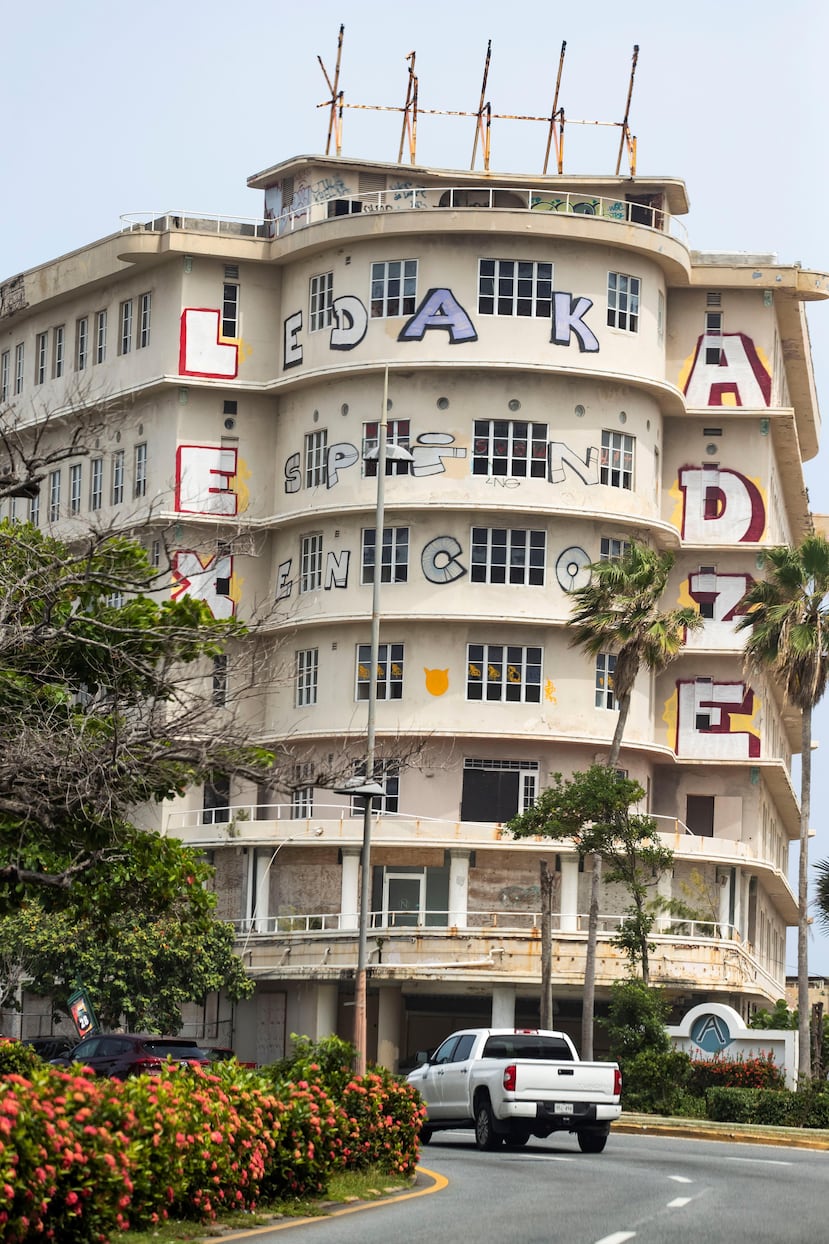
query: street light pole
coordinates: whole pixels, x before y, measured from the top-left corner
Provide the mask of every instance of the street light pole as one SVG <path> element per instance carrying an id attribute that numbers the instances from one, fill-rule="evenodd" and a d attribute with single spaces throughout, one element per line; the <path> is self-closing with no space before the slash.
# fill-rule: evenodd
<path id="1" fill-rule="evenodd" d="M 385 793 L 384 785 L 375 780 L 377 677 L 380 643 L 380 602 L 383 554 L 385 477 L 387 455 L 399 460 L 413 461 L 413 455 L 403 446 L 395 444 L 387 451 L 389 372 L 385 367 L 382 401 L 378 430 L 377 449 L 366 454 L 367 459 L 376 459 L 375 552 L 372 598 L 366 739 L 365 777 L 340 788 L 336 792 L 360 796 L 364 801 L 363 818 L 357 964 L 355 982 L 355 1011 L 354 1022 L 355 1070 L 357 1075 L 365 1075 L 367 1059 L 367 946 L 370 917 L 371 873 L 371 831 L 373 798 Z"/>

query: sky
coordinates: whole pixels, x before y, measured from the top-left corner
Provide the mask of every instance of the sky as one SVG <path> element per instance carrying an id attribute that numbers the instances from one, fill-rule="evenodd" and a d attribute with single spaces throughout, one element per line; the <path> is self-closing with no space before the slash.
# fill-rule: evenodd
<path id="1" fill-rule="evenodd" d="M 683 6 L 643 0 L 566 5 L 532 0 L 423 0 L 403 6 L 358 0 L 314 0 L 303 5 L 146 0 L 132 8 L 103 0 L 48 0 L 43 4 L 13 4 L 3 18 L 4 113 L 0 205 L 0 281 L 119 229 L 122 214 L 171 212 L 261 216 L 261 192 L 247 189 L 246 177 L 293 155 L 325 151 L 327 86 L 317 56 L 333 77 L 339 25 L 345 26 L 340 84 L 347 103 L 400 107 L 406 95 L 407 55 L 416 51 L 420 108 L 475 112 L 479 101 L 487 42 L 493 41 L 487 93 L 493 112 L 542 116 L 550 113 L 562 41 L 568 42 L 559 100 L 572 120 L 620 121 L 624 113 L 634 44 L 640 47 L 630 114 L 641 175 L 682 177 L 689 188 L 691 210 L 686 222 L 694 250 L 776 253 L 782 261 L 829 273 L 826 50 L 829 45 L 829 7 L 824 0 L 699 0 Z M 470 168 L 474 120 L 420 115 L 417 163 L 457 169 Z M 544 123 L 493 121 L 491 167 L 498 172 L 541 172 L 547 138 Z M 399 113 L 346 109 L 342 154 L 381 160 L 396 160 L 401 128 Z M 619 142 L 618 128 L 569 126 L 564 173 L 613 173 Z M 829 733 L 829 696 L 815 715 L 816 761 L 811 859 L 829 858 Z M 829 303 L 814 303 L 809 313 L 818 397 L 829 416 Z M 829 513 L 828 447 L 806 470 L 813 511 Z M 829 938 L 814 925 L 809 971 L 829 975 Z M 795 944 L 790 938 L 786 972 L 796 972 Z"/>

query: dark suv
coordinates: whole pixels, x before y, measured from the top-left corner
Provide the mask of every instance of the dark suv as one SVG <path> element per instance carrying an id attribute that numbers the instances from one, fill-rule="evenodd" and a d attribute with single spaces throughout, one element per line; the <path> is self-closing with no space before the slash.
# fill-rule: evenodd
<path id="1" fill-rule="evenodd" d="M 93 1070 L 96 1074 L 120 1079 L 144 1073 L 157 1074 L 162 1071 L 166 1059 L 192 1065 L 209 1066 L 209 1061 L 194 1041 L 184 1038 L 164 1037 L 147 1034 L 116 1033 L 95 1035 L 84 1038 L 71 1052 L 51 1061 L 55 1064 L 67 1066 L 73 1063 L 81 1063 Z"/>

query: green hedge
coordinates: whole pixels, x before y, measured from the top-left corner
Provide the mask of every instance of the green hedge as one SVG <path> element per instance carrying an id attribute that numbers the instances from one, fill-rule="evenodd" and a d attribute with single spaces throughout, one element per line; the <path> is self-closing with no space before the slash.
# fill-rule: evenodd
<path id="1" fill-rule="evenodd" d="M 767 1089 L 728 1087 L 710 1087 L 705 1092 L 706 1111 L 709 1118 L 716 1121 L 763 1125 L 816 1128 L 829 1128 L 829 1093 L 821 1086 L 795 1092 L 783 1089 Z"/>

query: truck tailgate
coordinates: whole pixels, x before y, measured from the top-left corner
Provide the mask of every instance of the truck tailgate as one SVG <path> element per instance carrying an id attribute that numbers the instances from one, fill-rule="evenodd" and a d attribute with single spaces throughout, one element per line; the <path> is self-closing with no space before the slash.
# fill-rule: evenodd
<path id="1" fill-rule="evenodd" d="M 516 1087 L 511 1096 L 518 1099 L 542 1099 L 563 1098 L 594 1102 L 614 1100 L 615 1068 L 610 1064 L 516 1060 Z"/>

